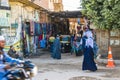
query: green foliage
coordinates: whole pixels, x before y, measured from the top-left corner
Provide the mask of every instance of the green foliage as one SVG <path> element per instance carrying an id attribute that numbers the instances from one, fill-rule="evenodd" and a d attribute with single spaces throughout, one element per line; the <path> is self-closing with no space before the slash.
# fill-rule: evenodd
<path id="1" fill-rule="evenodd" d="M 83 9 L 82 12 L 86 17 L 87 15 L 89 19 L 90 17 L 91 22 L 97 26 L 98 28 L 103 29 L 110 29 L 108 30 L 116 29 L 120 29 L 120 0 L 82 0 L 82 5 Z"/>

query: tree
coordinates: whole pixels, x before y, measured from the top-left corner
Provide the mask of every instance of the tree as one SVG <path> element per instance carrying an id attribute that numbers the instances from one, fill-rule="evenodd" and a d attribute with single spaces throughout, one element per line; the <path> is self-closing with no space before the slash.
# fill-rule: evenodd
<path id="1" fill-rule="evenodd" d="M 95 25 L 96 25 L 96 27 L 100 29 L 104 29 L 108 30 L 109 37 L 108 38 L 108 46 L 110 46 L 110 31 L 113 30 L 120 30 L 120 0 L 82 0 L 82 9 L 83 7 L 82 13 L 89 18 L 91 22 Z"/>
<path id="2" fill-rule="evenodd" d="M 120 0 L 82 0 L 83 14 L 85 14 L 86 17 L 87 15 L 89 19 L 90 17 L 90 21 L 94 24 L 97 25 L 95 26 L 101 29 L 108 29 L 106 30 L 119 29 L 120 31 Z"/>

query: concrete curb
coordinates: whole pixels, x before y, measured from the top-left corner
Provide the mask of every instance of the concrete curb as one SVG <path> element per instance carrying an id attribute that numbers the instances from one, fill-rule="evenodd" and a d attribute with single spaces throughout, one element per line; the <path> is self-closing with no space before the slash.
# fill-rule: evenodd
<path id="1" fill-rule="evenodd" d="M 108 62 L 108 60 L 106 59 L 97 59 L 97 62 L 103 64 L 107 64 Z M 115 64 L 116 65 L 120 65 L 120 60 L 113 60 Z"/>

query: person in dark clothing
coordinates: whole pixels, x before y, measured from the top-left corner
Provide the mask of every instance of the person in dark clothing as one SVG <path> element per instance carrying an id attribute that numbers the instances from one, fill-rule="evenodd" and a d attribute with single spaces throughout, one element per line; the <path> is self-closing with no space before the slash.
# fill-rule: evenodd
<path id="1" fill-rule="evenodd" d="M 83 53 L 82 48 L 82 38 L 78 36 L 77 37 L 77 38 L 74 43 L 75 47 L 75 50 L 76 56 L 82 56 Z"/>
<path id="2" fill-rule="evenodd" d="M 8 54 L 10 57 L 18 59 L 19 58 L 19 54 L 17 54 L 15 49 L 14 49 L 13 45 L 11 45 L 9 50 L 8 53 Z"/>
<path id="3" fill-rule="evenodd" d="M 93 46 L 93 34 L 92 33 L 86 25 L 85 29 L 86 28 L 84 33 L 83 36 L 83 47 L 84 57 L 83 61 L 82 70 L 86 70 L 95 71 L 97 70 L 97 68 L 96 64 L 94 60 Z"/>
<path id="4" fill-rule="evenodd" d="M 71 47 L 72 47 L 71 50 L 71 56 L 74 52 L 74 47 L 75 49 L 74 45 L 74 41 L 75 35 L 76 34 L 71 35 L 71 41 L 70 39 Z"/>
<path id="5" fill-rule="evenodd" d="M 52 57 L 55 59 L 61 59 L 61 47 L 59 35 L 55 35 L 55 39 L 53 43 L 53 52 Z"/>

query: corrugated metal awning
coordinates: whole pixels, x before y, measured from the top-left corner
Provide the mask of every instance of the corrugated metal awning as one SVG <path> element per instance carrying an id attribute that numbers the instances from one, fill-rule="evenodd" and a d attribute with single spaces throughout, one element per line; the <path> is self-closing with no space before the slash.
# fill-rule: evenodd
<path id="1" fill-rule="evenodd" d="M 53 17 L 68 18 L 78 18 L 82 17 L 82 13 L 79 11 L 62 11 L 60 12 L 49 12 L 49 15 Z"/>

